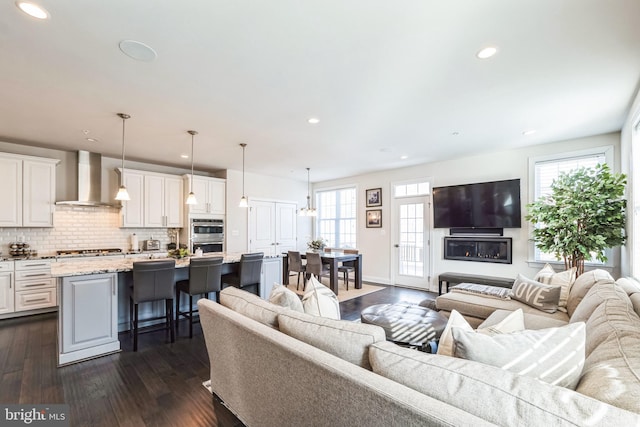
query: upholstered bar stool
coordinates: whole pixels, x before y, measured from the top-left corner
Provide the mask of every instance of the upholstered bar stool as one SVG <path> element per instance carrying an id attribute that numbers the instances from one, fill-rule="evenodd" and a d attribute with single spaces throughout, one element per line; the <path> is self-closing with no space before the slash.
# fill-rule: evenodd
<path id="1" fill-rule="evenodd" d="M 300 252 L 294 251 L 288 251 L 288 260 L 289 272 L 297 272 L 297 284 L 296 289 L 299 290 L 300 274 L 303 273 L 303 289 L 306 282 L 306 275 L 304 274 L 306 270 L 306 266 L 302 262 L 302 258 Z"/>
<path id="2" fill-rule="evenodd" d="M 139 330 L 138 307 L 140 303 L 165 300 L 165 316 L 143 319 L 144 321 L 161 319 L 165 318 L 165 326 L 161 328 L 169 331 L 171 342 L 175 341 L 173 313 L 173 300 L 175 281 L 175 260 L 159 260 L 155 261 L 142 261 L 133 263 L 133 284 L 130 290 L 130 323 L 132 320 L 133 337 L 134 341 L 133 350 L 137 352 Z M 156 328 L 143 331 L 144 333 L 160 330 Z"/>
<path id="3" fill-rule="evenodd" d="M 189 320 L 189 337 L 193 338 L 193 322 L 194 318 L 193 299 L 193 295 L 202 295 L 208 299 L 209 293 L 216 292 L 216 301 L 219 302 L 219 292 L 221 289 L 221 276 L 223 261 L 223 257 L 191 258 L 189 266 L 189 279 L 185 280 L 181 280 L 176 283 L 175 293 L 176 297 L 175 309 L 177 322 L 181 315 Z M 180 311 L 180 298 L 182 292 L 188 294 L 189 304 L 189 310 L 185 312 Z M 179 321 L 176 325 L 176 331 L 179 326 Z"/>
<path id="4" fill-rule="evenodd" d="M 250 288 L 255 288 L 255 294 L 260 296 L 260 286 L 261 272 L 264 255 L 261 251 L 260 253 L 242 254 L 237 273 L 230 273 L 222 276 L 222 281 L 223 285 L 229 285 L 237 287 L 241 289 Z"/>

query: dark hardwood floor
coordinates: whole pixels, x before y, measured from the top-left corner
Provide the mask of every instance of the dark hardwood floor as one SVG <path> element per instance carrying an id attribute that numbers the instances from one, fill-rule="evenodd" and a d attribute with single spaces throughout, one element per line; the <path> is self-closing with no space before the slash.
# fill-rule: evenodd
<path id="1" fill-rule="evenodd" d="M 209 362 L 200 325 L 194 325 L 194 338 L 189 340 L 186 321 L 180 323 L 180 331 L 175 343 L 170 344 L 165 331 L 139 335 L 139 352 L 134 354 L 129 334 L 120 334 L 123 352 L 59 368 L 56 365 L 56 344 L 57 314 L 53 313 L 0 321 L 0 403 L 49 404 L 65 403 L 70 405 L 71 426 L 238 426 L 242 425 L 224 406 L 214 400 L 202 384 L 209 376 Z M 357 320 L 363 308 L 374 304 L 405 301 L 417 303 L 427 298 L 435 298 L 435 294 L 416 290 L 385 286 L 383 290 L 341 303 L 341 317 L 347 320 Z"/>

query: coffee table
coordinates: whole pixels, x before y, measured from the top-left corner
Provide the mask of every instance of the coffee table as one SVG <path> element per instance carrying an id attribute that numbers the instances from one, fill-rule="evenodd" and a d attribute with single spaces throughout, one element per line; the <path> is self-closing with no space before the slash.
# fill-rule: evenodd
<path id="1" fill-rule="evenodd" d="M 404 302 L 390 304 L 380 304 L 371 306 L 364 309 L 361 313 L 361 319 L 362 323 L 373 324 L 382 327 L 385 331 L 387 340 L 406 345 L 418 345 L 422 346 L 429 341 L 439 338 L 443 331 L 446 325 L 448 320 L 445 316 L 434 310 L 415 304 Z"/>

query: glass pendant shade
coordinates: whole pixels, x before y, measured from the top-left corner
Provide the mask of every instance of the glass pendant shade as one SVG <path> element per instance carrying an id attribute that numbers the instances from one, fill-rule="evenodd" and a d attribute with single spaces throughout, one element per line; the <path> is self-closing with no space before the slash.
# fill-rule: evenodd
<path id="1" fill-rule="evenodd" d="M 119 189 L 115 198 L 115 200 L 122 201 L 129 201 L 130 197 L 126 188 L 123 184 L 119 188 Z"/>
<path id="2" fill-rule="evenodd" d="M 125 151 L 125 121 L 130 118 L 130 115 L 123 113 L 118 113 L 118 115 L 122 120 L 122 161 L 121 170 L 122 168 L 121 177 L 121 184 L 117 193 L 115 200 L 122 201 L 129 201 L 130 197 L 126 188 L 124 184 L 124 179 L 125 171 L 124 167 Z"/>
<path id="3" fill-rule="evenodd" d="M 248 207 L 248 201 L 246 197 L 244 196 L 242 196 L 239 203 L 239 207 L 244 208 Z"/>
<path id="4" fill-rule="evenodd" d="M 193 191 L 193 181 L 194 159 L 194 135 L 198 134 L 198 131 L 190 130 L 186 132 L 188 132 L 191 136 L 191 174 L 190 187 L 190 191 L 186 200 L 186 205 L 196 205 L 197 201 L 196 197 Z"/>

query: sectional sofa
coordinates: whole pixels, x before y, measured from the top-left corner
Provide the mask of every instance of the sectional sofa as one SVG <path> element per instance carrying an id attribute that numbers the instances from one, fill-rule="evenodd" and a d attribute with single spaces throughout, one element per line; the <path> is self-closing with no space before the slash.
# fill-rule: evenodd
<path id="1" fill-rule="evenodd" d="M 481 363 L 452 357 L 424 353 L 385 341 L 384 331 L 377 326 L 324 318 L 310 315 L 272 304 L 238 289 L 228 288 L 221 292 L 220 303 L 202 299 L 198 302 L 211 368 L 211 385 L 213 392 L 241 421 L 250 426 L 349 425 L 385 426 L 466 425 L 545 425 L 640 426 L 640 402 L 638 374 L 640 362 L 640 320 L 626 293 L 612 281 L 609 285 L 590 286 L 573 313 L 586 317 L 588 360 L 577 392 Z M 628 362 L 621 361 L 618 348 L 628 348 Z M 589 394 L 580 389 L 582 382 L 600 385 L 603 390 L 593 390 L 593 385 L 584 385 Z"/>

